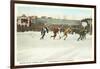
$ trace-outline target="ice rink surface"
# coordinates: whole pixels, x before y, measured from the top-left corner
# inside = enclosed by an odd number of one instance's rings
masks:
[[[17,32],[16,35],[17,35],[16,38],[16,47],[15,51],[16,55],[16,63],[15,63],[16,65],[21,64],[23,65],[28,64],[38,64],[53,63],[57,63],[66,62],[64,63],[71,62],[76,62],[85,61],[89,61],[93,60],[93,51],[92,40],[92,36],[88,34],[86,35],[86,39],[84,40],[77,41],[77,38],[80,36],[76,34],[71,35],[73,34],[68,34],[68,36],[66,40],[63,39],[65,38],[63,38],[59,40],[59,35],[58,35],[55,40],[52,38],[49,37],[54,34],[51,32],[48,33],[44,38],[45,39],[40,40],[41,34],[40,32],[28,31],[30,32]],[[62,33],[60,35],[61,36],[64,34]]]

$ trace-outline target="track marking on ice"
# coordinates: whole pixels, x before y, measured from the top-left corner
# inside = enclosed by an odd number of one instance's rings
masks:
[[[81,52],[83,49],[83,51],[86,50],[86,52],[89,52],[90,50],[91,49],[87,47],[91,47],[91,36],[87,37],[87,39],[82,41],[78,41],[76,40],[78,36],[79,35],[73,35],[69,34],[67,39],[66,40],[60,39],[61,40],[55,39],[56,40],[50,39],[51,34],[52,35],[51,31],[48,35],[46,34],[45,38],[42,40],[40,40],[41,35],[40,32],[25,32],[23,33],[19,33],[17,34],[18,38],[17,37],[18,42],[17,40],[18,44],[18,50],[17,54],[20,62],[23,58],[23,60],[33,61],[34,63],[38,61],[42,62],[55,61],[60,61],[58,60],[63,59],[68,60],[66,59],[75,58],[73,57],[78,58],[75,56],[84,57],[84,53],[78,53]],[[58,36],[57,37],[58,39]],[[88,57],[88,54],[87,55]]]
[[[59,62],[59,58],[60,58],[66,55],[67,53],[66,61],[67,59],[68,58],[72,56],[73,58],[73,55],[77,55],[75,53],[77,52],[77,48],[79,47],[76,46],[71,46],[70,48],[66,49],[59,50],[58,52],[54,53],[43,60],[41,61],[53,61],[58,59]],[[65,58],[64,57],[64,59],[65,59]]]

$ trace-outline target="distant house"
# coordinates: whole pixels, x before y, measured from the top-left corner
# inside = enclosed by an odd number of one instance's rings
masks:
[[[20,26],[29,27],[30,25],[30,21],[29,17],[28,17],[24,14],[21,16],[17,17],[17,25]]]
[[[31,23],[37,23],[37,18],[39,17],[35,16],[29,16]]]
[[[48,19],[54,19],[52,17],[48,17]]]
[[[18,16],[17,19],[17,31],[23,31],[28,30],[28,26],[29,28],[31,24],[30,19],[31,18],[27,17],[24,13],[22,16]]]
[[[48,17],[44,16],[41,16],[41,18],[46,19]]]

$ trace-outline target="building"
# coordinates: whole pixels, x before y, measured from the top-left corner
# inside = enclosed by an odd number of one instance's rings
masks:
[[[26,29],[29,30],[26,28],[30,27],[31,24],[30,19],[31,18],[27,17],[24,13],[22,16],[18,16],[17,19],[17,31],[25,31]]]
[[[17,25],[22,26],[24,26],[29,27],[30,25],[30,18],[23,14],[22,16],[17,17]]]

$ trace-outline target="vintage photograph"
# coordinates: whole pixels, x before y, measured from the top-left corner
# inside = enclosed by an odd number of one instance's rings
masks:
[[[27,4],[15,3],[14,6],[14,46],[14,62],[15,66],[26,65],[33,65],[50,64],[69,63],[86,62],[90,62],[95,61],[95,39],[95,17],[95,9],[91,7],[68,6],[50,5],[34,4],[34,1],[33,4]]]

